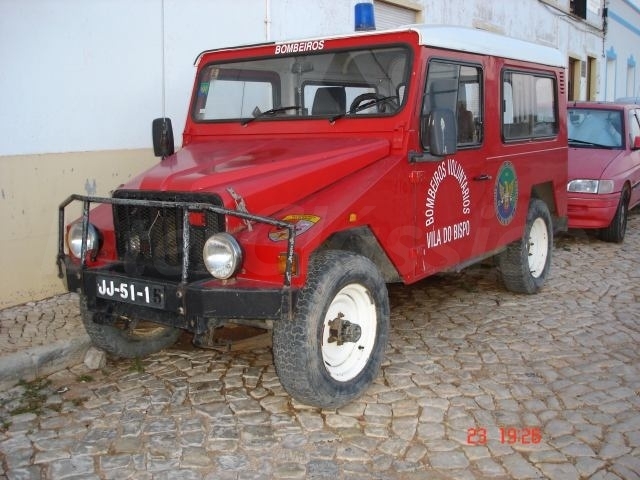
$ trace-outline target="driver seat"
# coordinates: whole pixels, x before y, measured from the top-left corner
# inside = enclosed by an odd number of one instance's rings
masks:
[[[346,112],[346,92],[344,87],[321,87],[316,90],[312,107],[312,115],[331,115],[342,114]]]

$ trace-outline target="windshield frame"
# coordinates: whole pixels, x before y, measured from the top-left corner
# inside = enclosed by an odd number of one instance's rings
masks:
[[[387,118],[399,114],[406,106],[412,75],[414,52],[409,44],[402,42],[390,42],[329,49],[315,52],[299,52],[288,54],[275,54],[209,61],[198,69],[189,113],[191,121],[196,124],[237,123],[245,124],[255,121],[311,120],[328,119],[334,121],[340,118],[360,119],[382,117]],[[243,82],[242,104],[236,113],[226,114],[213,110],[214,114],[207,114],[211,86],[218,87],[225,80]],[[312,107],[314,89],[344,87],[344,108],[339,112],[314,113]],[[337,67],[350,68],[349,61],[355,68],[371,54],[368,66],[377,70],[378,76],[356,76],[347,72],[340,76],[339,72],[320,69],[316,71],[314,65],[323,61],[330,67],[340,58],[345,58],[344,63],[337,62]],[[351,108],[350,102],[361,93],[376,91],[383,97],[387,97],[393,85],[396,89],[393,95],[399,98],[392,107],[387,105],[393,102],[387,98],[373,103],[370,108],[350,112]],[[267,98],[266,103],[246,108],[244,96],[246,88],[250,81],[261,81],[264,85],[255,90],[265,89],[258,94]],[[383,76],[386,84],[384,89],[379,87]],[[379,60],[384,55],[386,67]],[[265,66],[272,66],[271,70],[266,70]],[[232,72],[235,78],[229,78]]]

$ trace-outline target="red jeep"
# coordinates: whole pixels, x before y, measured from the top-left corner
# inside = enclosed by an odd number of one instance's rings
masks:
[[[299,401],[322,407],[338,407],[362,394],[379,373],[389,332],[389,306],[386,282],[412,283],[438,272],[458,269],[495,255],[506,287],[514,292],[535,293],[542,287],[549,272],[554,230],[566,229],[567,141],[564,60],[559,51],[472,29],[428,26],[205,51],[197,59],[197,72],[181,150],[174,152],[171,121],[159,118],[153,122],[154,147],[160,163],[103,198],[74,195],[61,204],[58,266],[69,290],[80,292],[83,322],[95,345],[119,357],[140,357],[172,345],[184,329],[193,333],[195,345],[210,346],[214,329],[231,320],[273,320],[273,358],[283,387]],[[83,203],[82,218],[65,228],[64,209],[75,200]]]

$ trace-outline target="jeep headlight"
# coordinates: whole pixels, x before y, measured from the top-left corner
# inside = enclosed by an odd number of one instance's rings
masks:
[[[77,258],[81,258],[82,240],[82,222],[76,222],[70,227],[67,238],[67,243],[70,253]],[[99,234],[97,228],[89,222],[87,231],[86,250],[87,254],[92,254],[97,251],[99,244]]]
[[[568,192],[578,193],[605,194],[612,193],[614,188],[614,184],[612,180],[601,180],[579,179],[569,181],[567,188]]]
[[[212,276],[219,279],[227,279],[233,276],[237,271],[242,262],[242,252],[240,246],[236,240],[232,235],[223,232],[214,235],[207,239],[204,245],[203,252],[203,258],[205,266]]]

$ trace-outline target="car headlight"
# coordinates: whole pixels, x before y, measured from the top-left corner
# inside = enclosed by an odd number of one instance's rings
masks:
[[[82,222],[76,222],[70,227],[67,238],[67,243],[70,253],[77,258],[81,258],[82,238]],[[91,254],[97,251],[99,244],[99,234],[97,229],[93,224],[88,224],[86,247],[87,254]]]
[[[567,188],[568,192],[578,193],[605,194],[612,193],[614,190],[614,184],[612,180],[599,180],[577,179],[569,182]]]
[[[223,232],[214,235],[207,239],[204,245],[203,252],[203,258],[205,266],[212,276],[219,279],[227,279],[233,276],[237,271],[242,262],[242,251],[236,239],[232,235]]]

